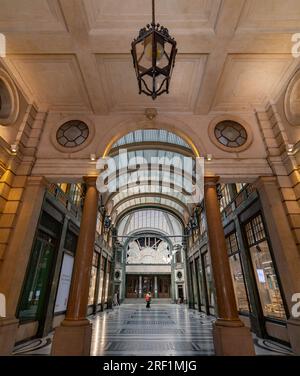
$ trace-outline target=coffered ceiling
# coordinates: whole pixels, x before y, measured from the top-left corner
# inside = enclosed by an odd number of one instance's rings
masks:
[[[130,54],[130,43],[140,29],[151,20],[151,0],[0,0],[0,31],[7,37],[7,57],[1,60],[15,77],[26,96],[44,108],[54,111],[89,112],[100,114],[141,111],[146,107],[155,107],[171,112],[182,112],[205,114],[211,111],[248,110],[276,96],[298,62],[291,54],[291,35],[300,31],[300,0],[157,0],[156,20],[168,28],[177,41],[179,52],[171,86],[171,93],[154,101],[144,96],[139,96]]]

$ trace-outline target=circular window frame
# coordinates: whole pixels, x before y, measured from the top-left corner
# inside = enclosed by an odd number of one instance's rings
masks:
[[[54,126],[51,133],[51,141],[55,148],[61,152],[65,153],[70,154],[80,151],[86,148],[91,142],[94,138],[95,134],[95,129],[94,124],[91,120],[90,118],[83,116],[79,116],[75,115],[77,116],[69,116],[59,120]],[[89,134],[86,140],[81,144],[77,146],[73,147],[67,147],[62,145],[58,142],[56,137],[58,132],[59,128],[69,121],[81,121],[87,125],[89,132]]]
[[[7,72],[0,68],[0,81],[2,81],[4,85],[8,92],[9,97],[11,106],[10,107],[8,116],[2,118],[0,113],[0,125],[3,126],[9,126],[15,123],[17,119],[19,114],[20,102],[19,97],[18,90],[14,82],[11,78],[7,73]]]
[[[217,117],[216,117],[210,122],[208,131],[209,137],[211,141],[215,146],[224,151],[232,153],[238,153],[243,151],[249,148],[253,141],[253,134],[250,125],[244,120],[239,117],[230,115],[221,115]],[[242,145],[237,147],[229,147],[224,145],[219,142],[215,135],[215,128],[221,121],[232,121],[240,124],[245,130],[247,134],[247,138],[246,142]]]
[[[300,81],[300,69],[298,69],[294,74],[290,80],[287,86],[286,92],[284,98],[284,110],[285,116],[289,124],[293,126],[300,126],[300,112],[299,115],[295,114],[292,113],[290,103],[291,105],[291,95],[294,88],[297,82]]]

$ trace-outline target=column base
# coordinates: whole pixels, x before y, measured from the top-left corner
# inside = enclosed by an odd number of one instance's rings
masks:
[[[218,319],[213,325],[213,336],[215,352],[216,356],[251,356],[255,355],[254,345],[251,333],[249,328],[240,325],[236,322],[226,322],[226,324],[222,321],[218,323]]]
[[[7,356],[12,354],[14,348],[17,332],[19,321],[18,319],[14,318],[1,318],[0,321],[0,356]]]
[[[67,326],[63,325],[63,324],[55,329],[55,330],[51,352],[51,355],[56,356],[89,356],[90,352],[92,336],[92,324],[88,322],[84,325],[76,325],[76,321],[72,326],[72,323],[68,322]]]
[[[287,322],[287,328],[290,342],[292,350],[293,351],[295,355],[300,355],[300,320],[294,319],[289,319]]]

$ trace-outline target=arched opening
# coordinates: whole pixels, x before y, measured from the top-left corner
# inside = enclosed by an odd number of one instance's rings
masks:
[[[194,204],[189,203],[192,193],[193,178],[195,174],[195,155],[192,146],[183,138],[174,133],[164,129],[141,129],[130,132],[115,140],[110,149],[109,154],[119,168],[112,173],[105,171],[108,191],[101,196],[107,216],[115,228],[114,242],[118,245],[118,256],[115,263],[115,273],[119,278],[115,283],[114,290],[119,292],[121,300],[133,298],[143,298],[148,287],[154,298],[166,298],[175,302],[179,299],[185,301],[187,294],[187,287],[185,283],[186,268],[184,254],[185,240],[185,228],[190,218]],[[191,170],[184,173],[185,163],[188,159]],[[134,170],[134,174],[130,174],[130,170]]]

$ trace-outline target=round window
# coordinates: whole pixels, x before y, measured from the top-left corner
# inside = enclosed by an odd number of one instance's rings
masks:
[[[214,130],[214,134],[219,143],[226,147],[231,148],[238,148],[242,146],[246,143],[248,138],[247,133],[245,129],[242,125],[237,122],[229,120],[225,120],[220,122],[216,125]]]
[[[177,273],[177,277],[178,279],[182,279],[182,272],[178,271]]]
[[[117,271],[115,273],[115,279],[119,279],[120,277],[120,273],[121,272]]]
[[[9,117],[11,110],[11,105],[12,107],[11,101],[11,97],[6,85],[2,79],[0,79],[0,118],[5,118]]]
[[[87,139],[89,135],[89,129],[87,125],[83,121],[77,120],[70,120],[62,125],[57,131],[56,137],[58,144],[64,147],[68,148],[72,148],[77,147],[83,144]]]
[[[14,83],[8,75],[4,70],[0,69],[0,125],[4,126],[12,124],[16,121],[19,113],[19,98],[17,89]]]

